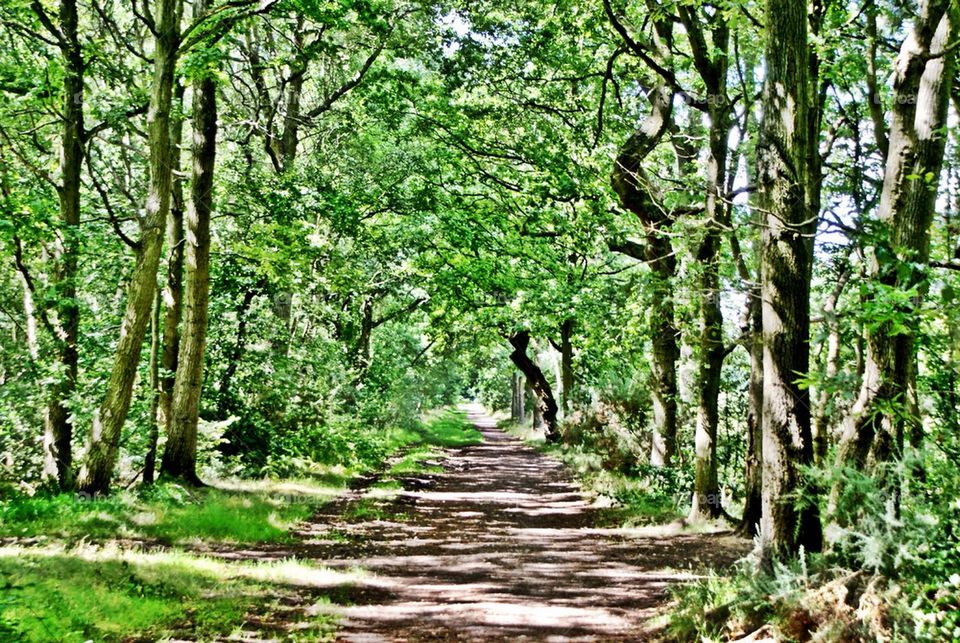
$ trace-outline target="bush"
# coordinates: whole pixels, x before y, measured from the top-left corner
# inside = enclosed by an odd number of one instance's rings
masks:
[[[602,467],[607,470],[628,473],[636,470],[643,457],[640,444],[633,430],[631,430],[618,409],[606,403],[599,402],[572,414],[563,424],[561,430],[564,443],[571,446],[580,446],[600,456]]]

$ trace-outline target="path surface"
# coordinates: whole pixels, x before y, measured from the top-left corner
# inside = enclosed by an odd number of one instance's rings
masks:
[[[568,640],[647,641],[643,623],[664,603],[667,586],[691,577],[691,569],[729,563],[744,552],[744,542],[728,536],[683,535],[657,536],[624,530],[594,528],[597,515],[561,465],[500,431],[478,408],[469,408],[469,418],[484,435],[484,444],[449,451],[442,464],[445,473],[403,480],[406,489],[388,500],[378,515],[351,519],[350,500],[332,504],[301,533],[303,540],[297,554],[336,569],[365,569],[370,576],[337,600],[348,604],[328,607],[342,617],[337,641],[371,641]]]

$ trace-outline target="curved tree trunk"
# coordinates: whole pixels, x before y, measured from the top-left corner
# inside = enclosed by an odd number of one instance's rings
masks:
[[[182,6],[181,0],[160,0],[157,9],[157,34],[155,38],[154,73],[149,110],[150,183],[134,270],[129,283],[126,304],[118,342],[104,400],[95,414],[85,462],[80,474],[79,486],[85,493],[102,494],[108,493],[118,454],[120,434],[128,414],[134,381],[137,373],[142,345],[150,316],[163,241],[164,228],[170,207],[171,191],[171,171],[170,118]]]
[[[617,157],[612,175],[612,184],[624,208],[635,214],[646,227],[646,243],[644,247],[644,257],[655,277],[651,298],[651,331],[653,354],[651,364],[651,385],[654,419],[650,464],[657,466],[670,465],[676,450],[677,415],[677,362],[679,358],[678,331],[675,324],[673,298],[673,280],[676,269],[676,261],[671,242],[662,229],[670,223],[659,197],[642,166],[643,159],[658,145],[669,125],[672,111],[673,92],[662,85],[651,92],[651,113],[622,147]]]
[[[895,66],[894,93],[883,187],[877,216],[888,236],[885,257],[875,252],[867,264],[869,278],[880,287],[905,291],[917,285],[924,277],[913,266],[927,263],[929,256],[930,232],[944,152],[944,138],[941,131],[945,124],[953,67],[954,48],[949,44],[956,30],[957,10],[949,0],[929,0],[922,2],[912,31],[902,44]],[[883,462],[899,457],[903,444],[905,415],[911,413],[909,398],[915,385],[915,339],[913,331],[901,332],[887,322],[867,329],[863,379],[858,397],[846,420],[837,456],[837,465],[862,468],[872,450],[875,461]],[[901,328],[915,329],[918,300],[896,312],[906,320],[897,325]],[[842,489],[839,482],[831,492],[831,509],[835,507]],[[898,481],[884,474],[886,485],[894,498]],[[891,405],[898,405],[905,411],[897,415],[889,412]],[[919,418],[911,417],[911,424],[919,423]]]
[[[535,414],[539,410],[546,433],[547,442],[558,442],[560,438],[557,423],[558,406],[549,383],[543,372],[527,353],[530,340],[529,331],[521,331],[507,338],[514,349],[510,355],[511,360],[524,375],[534,394]]]

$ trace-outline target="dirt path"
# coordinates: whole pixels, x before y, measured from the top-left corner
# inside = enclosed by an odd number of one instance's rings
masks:
[[[642,625],[666,599],[666,587],[691,576],[690,570],[729,563],[743,553],[746,543],[727,535],[656,535],[637,531],[593,528],[597,515],[560,464],[503,433],[479,409],[470,408],[470,420],[484,433],[484,444],[450,451],[442,464],[445,473],[403,480],[405,489],[372,510],[368,499],[363,512],[356,510],[357,498],[331,504],[302,534],[303,540],[293,554],[336,569],[361,568],[369,573],[368,579],[344,591],[328,609],[341,617],[338,641],[578,640],[637,641],[649,639]]]

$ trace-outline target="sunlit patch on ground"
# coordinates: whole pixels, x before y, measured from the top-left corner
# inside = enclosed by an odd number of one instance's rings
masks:
[[[22,537],[0,547],[0,580],[9,590],[0,605],[0,641],[12,622],[24,633],[10,640],[101,640],[137,633],[146,639],[327,640],[337,631],[337,640],[516,640],[643,640],[645,623],[664,602],[669,586],[696,578],[702,568],[735,560],[749,544],[727,536],[706,537],[681,526],[602,529],[598,507],[569,477],[563,465],[499,431],[492,420],[474,413],[472,417],[483,433],[463,431],[463,417],[445,413],[424,431],[429,448],[416,447],[394,457],[383,469],[341,486],[307,481],[230,481],[196,492],[172,486],[156,490],[163,498],[129,496],[79,505],[61,499],[26,506],[28,529],[52,529],[58,520],[103,527],[92,534],[129,533],[145,539],[113,540],[74,538],[29,545]],[[72,607],[53,614],[43,609],[37,619],[29,606],[65,602]]]
[[[315,639],[331,632],[336,619],[309,611],[328,594],[336,595],[342,587],[362,581],[364,574],[358,569],[332,570],[306,561],[284,560],[274,562],[226,561],[180,551],[131,549],[117,544],[97,545],[85,544],[74,546],[54,545],[29,547],[17,545],[0,547],[0,582],[5,588],[0,606],[0,640],[57,641],[117,640],[134,632],[151,641],[167,638],[212,639],[245,632],[263,634],[271,638],[284,638],[292,630],[308,633]]]
[[[594,527],[598,513],[558,462],[543,456],[496,429],[493,421],[475,413],[470,417],[481,429],[485,442],[446,453],[443,474],[389,495],[361,494],[343,511],[323,515],[324,531],[305,532],[304,548],[333,567],[360,565],[372,575],[358,582],[345,605],[328,604],[316,609],[343,617],[339,638],[347,641],[466,638],[505,640],[527,637],[537,640],[638,640],[644,623],[664,601],[669,586],[696,578],[702,565],[736,559],[746,543],[733,539],[718,546],[698,535],[674,530],[605,529]],[[331,529],[330,521],[340,521],[349,520],[337,527],[348,539],[335,541],[321,537]],[[391,511],[404,513],[404,520],[384,520]]]

